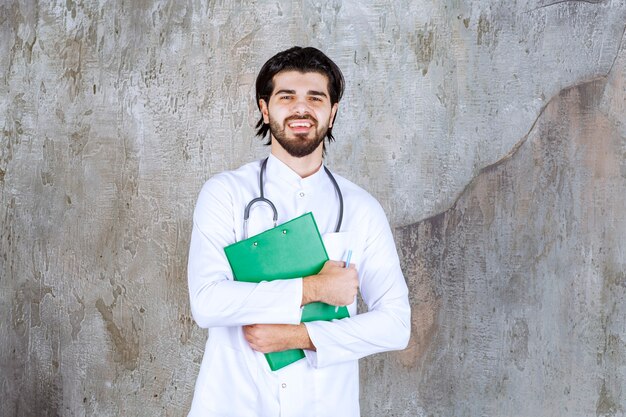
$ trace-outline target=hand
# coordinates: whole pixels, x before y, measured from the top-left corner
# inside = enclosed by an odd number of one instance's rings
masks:
[[[354,300],[357,294],[359,284],[357,271],[353,263],[347,268],[345,268],[345,262],[328,260],[324,265],[321,271],[316,275],[305,277],[303,280],[303,289],[302,306],[312,302],[319,301],[335,306],[345,306],[351,304]]]
[[[262,353],[278,352],[290,349],[304,349],[315,350],[315,347],[309,337],[305,324],[294,325],[282,324],[254,324],[252,325],[243,326],[243,333],[251,348]]]

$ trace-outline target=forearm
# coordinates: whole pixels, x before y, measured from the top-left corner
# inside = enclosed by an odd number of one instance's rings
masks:
[[[319,321],[306,323],[309,336],[312,342],[316,347],[316,354],[306,354],[316,367],[322,367],[351,360],[356,360],[369,355],[386,351],[402,349],[406,347],[410,334],[410,307],[401,299],[392,301],[389,305],[345,319],[329,322]]]
[[[224,279],[217,281],[210,281],[200,285],[190,285],[190,300],[191,308],[194,319],[200,327],[206,328],[220,326],[238,326],[259,323],[271,323],[296,324],[300,322],[301,312],[299,302],[301,298],[301,284],[295,280],[283,280],[256,284],[232,281],[228,279]]]
[[[243,327],[244,336],[250,345],[252,349],[264,353],[277,352],[292,349],[299,349],[314,350],[316,349],[309,336],[308,331],[304,324],[292,325],[268,324],[256,324]]]

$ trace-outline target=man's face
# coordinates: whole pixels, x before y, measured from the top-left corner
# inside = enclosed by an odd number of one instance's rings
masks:
[[[264,122],[269,124],[272,137],[272,144],[276,142],[293,157],[305,157],[321,147],[327,132],[328,128],[332,127],[332,121],[337,110],[337,104],[331,105],[330,96],[328,90],[328,79],[325,75],[315,72],[282,71],[273,77],[274,87],[268,103],[260,99],[260,105],[263,116]]]

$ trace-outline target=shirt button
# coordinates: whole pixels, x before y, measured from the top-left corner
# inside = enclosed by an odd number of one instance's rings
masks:
[[[298,196],[302,198],[305,197],[305,193],[301,191],[301,193],[300,191],[298,195],[300,195]]]
[[[282,385],[281,385],[283,389],[287,387],[287,384],[286,383],[282,383]]]

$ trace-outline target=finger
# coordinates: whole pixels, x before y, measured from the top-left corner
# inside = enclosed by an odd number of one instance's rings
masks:
[[[347,269],[356,269],[356,264],[354,263],[350,263],[346,268],[345,264],[346,266],[345,262],[343,262],[343,266]]]

